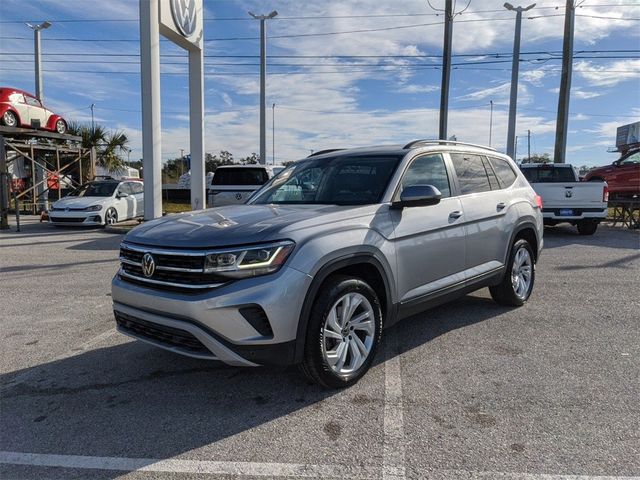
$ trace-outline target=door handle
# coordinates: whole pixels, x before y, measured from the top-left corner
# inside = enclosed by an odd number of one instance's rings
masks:
[[[498,211],[503,210],[506,206],[506,204],[502,202],[498,203],[496,207]]]
[[[456,219],[462,216],[462,212],[460,211],[454,211],[449,214],[449,218]]]

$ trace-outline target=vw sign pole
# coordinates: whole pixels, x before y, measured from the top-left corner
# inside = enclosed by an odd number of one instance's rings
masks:
[[[140,0],[140,25],[142,116],[143,126],[143,161],[145,204],[144,209],[145,221],[160,217],[162,213],[161,168],[160,54],[159,49],[159,40],[160,34],[187,51],[189,56],[189,102],[190,124],[191,178],[191,209],[205,208],[204,163],[204,105],[203,32],[203,0]]]

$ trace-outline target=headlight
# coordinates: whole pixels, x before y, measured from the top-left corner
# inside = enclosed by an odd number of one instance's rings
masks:
[[[85,211],[99,211],[102,209],[102,205],[93,205],[86,208],[85,207]]]
[[[262,275],[275,272],[282,266],[293,249],[296,244],[291,241],[284,241],[267,244],[235,249],[228,249],[217,251],[213,251],[207,254],[205,260],[205,273],[216,273],[222,276],[233,278],[244,278]]]

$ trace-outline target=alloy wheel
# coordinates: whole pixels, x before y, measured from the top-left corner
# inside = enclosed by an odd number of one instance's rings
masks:
[[[340,375],[347,375],[359,369],[365,362],[369,356],[374,345],[375,325],[375,317],[373,307],[367,298],[359,293],[352,292],[344,295],[335,302],[325,320],[322,335],[322,352],[327,365],[336,373]]]
[[[511,272],[511,280],[514,293],[520,300],[525,300],[529,292],[532,280],[532,271],[533,267],[531,257],[528,250],[522,246],[516,253]]]

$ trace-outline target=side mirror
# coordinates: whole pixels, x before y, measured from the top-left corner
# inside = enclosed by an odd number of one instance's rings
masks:
[[[116,195],[117,198],[125,198],[129,196],[130,195],[125,192],[118,192]]]
[[[404,188],[400,196],[400,200],[392,203],[391,207],[395,209],[401,209],[407,207],[428,206],[437,204],[440,202],[442,195],[440,191],[435,187],[431,185],[412,185]]]

